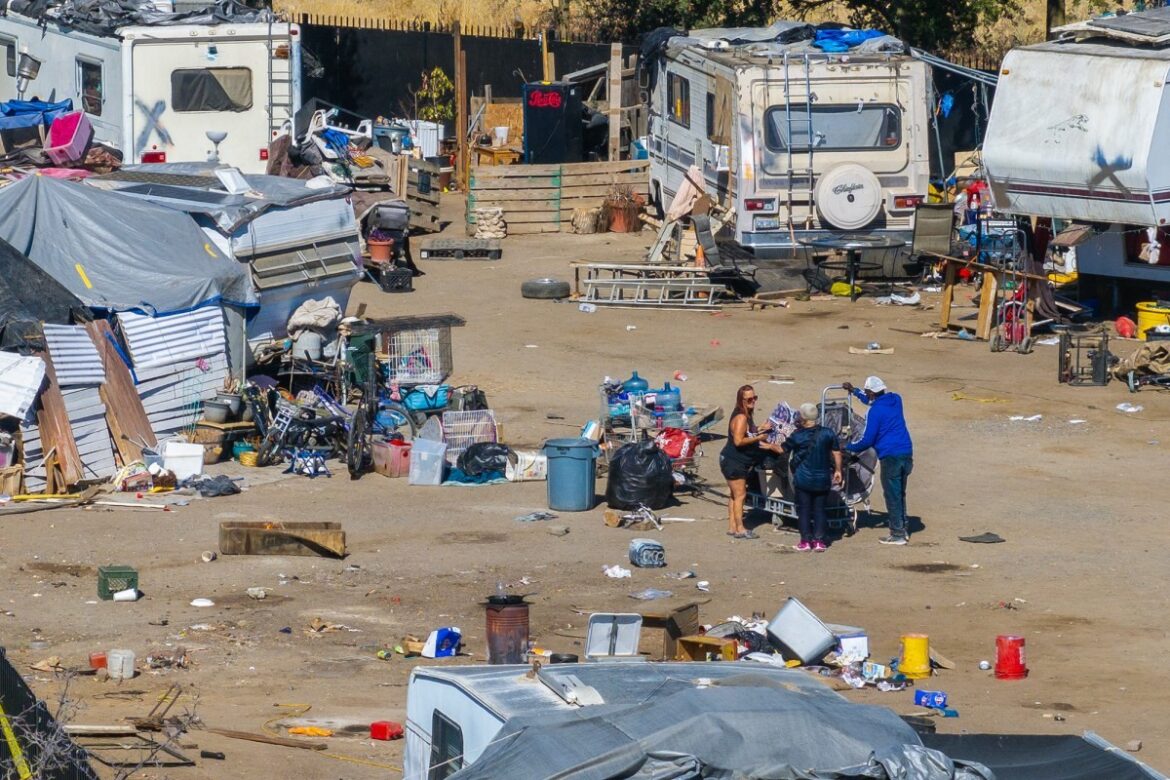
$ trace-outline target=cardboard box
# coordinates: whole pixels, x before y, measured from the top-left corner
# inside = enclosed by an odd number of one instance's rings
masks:
[[[675,660],[680,661],[705,661],[714,660],[735,661],[738,657],[737,641],[733,638],[721,638],[702,636],[687,636],[678,639]]]
[[[675,658],[677,653],[677,642],[681,637],[698,634],[699,628],[698,604],[693,603],[663,612],[642,612],[642,643],[651,657],[667,660]]]

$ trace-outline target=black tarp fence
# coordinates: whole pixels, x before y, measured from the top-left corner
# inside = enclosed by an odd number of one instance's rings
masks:
[[[422,74],[438,67],[454,82],[454,38],[451,32],[427,30],[391,30],[302,25],[302,47],[321,64],[321,75],[315,76],[307,66],[303,81],[304,100],[316,97],[368,117],[384,116],[415,117],[413,92],[419,89]],[[540,40],[530,35],[514,38],[462,35],[462,43],[467,59],[467,87],[469,96],[483,96],[485,85],[491,85],[493,98],[519,98],[524,81],[537,81],[542,77]],[[559,41],[553,34],[548,48],[554,55],[557,75],[608,62],[610,44]]]

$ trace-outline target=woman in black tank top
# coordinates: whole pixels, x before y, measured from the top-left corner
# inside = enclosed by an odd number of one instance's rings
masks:
[[[729,421],[727,442],[720,454],[720,469],[727,482],[730,496],[728,506],[729,525],[727,535],[741,539],[754,539],[759,537],[744,527],[743,517],[747,488],[747,480],[767,451],[775,451],[775,447],[766,443],[767,433],[772,427],[770,420],[758,427],[754,424],[753,413],[757,398],[753,386],[745,385],[738,389],[735,408]]]

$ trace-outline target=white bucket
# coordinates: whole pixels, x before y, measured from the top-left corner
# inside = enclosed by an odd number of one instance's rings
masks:
[[[516,465],[509,460],[506,465],[505,474],[507,479],[514,482],[533,481],[543,481],[547,479],[548,465],[547,457],[540,452],[530,451],[513,451],[517,458]]]
[[[202,474],[204,455],[204,446],[200,444],[192,444],[173,440],[166,442],[163,448],[163,467],[172,472],[179,481]]]
[[[501,147],[507,144],[508,139],[509,129],[506,125],[502,127],[497,127],[493,128],[494,140],[495,141],[494,146]]]
[[[123,649],[112,649],[107,652],[107,668],[110,679],[132,679],[135,675],[135,667],[136,657],[134,651]]]

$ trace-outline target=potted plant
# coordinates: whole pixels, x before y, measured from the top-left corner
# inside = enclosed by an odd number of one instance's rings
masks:
[[[642,196],[627,185],[613,185],[605,196],[604,207],[608,215],[609,231],[618,233],[637,232],[641,230],[639,215],[644,202]]]
[[[375,264],[384,265],[391,261],[395,239],[390,232],[379,228],[375,228],[369,232],[366,240],[371,262]]]

